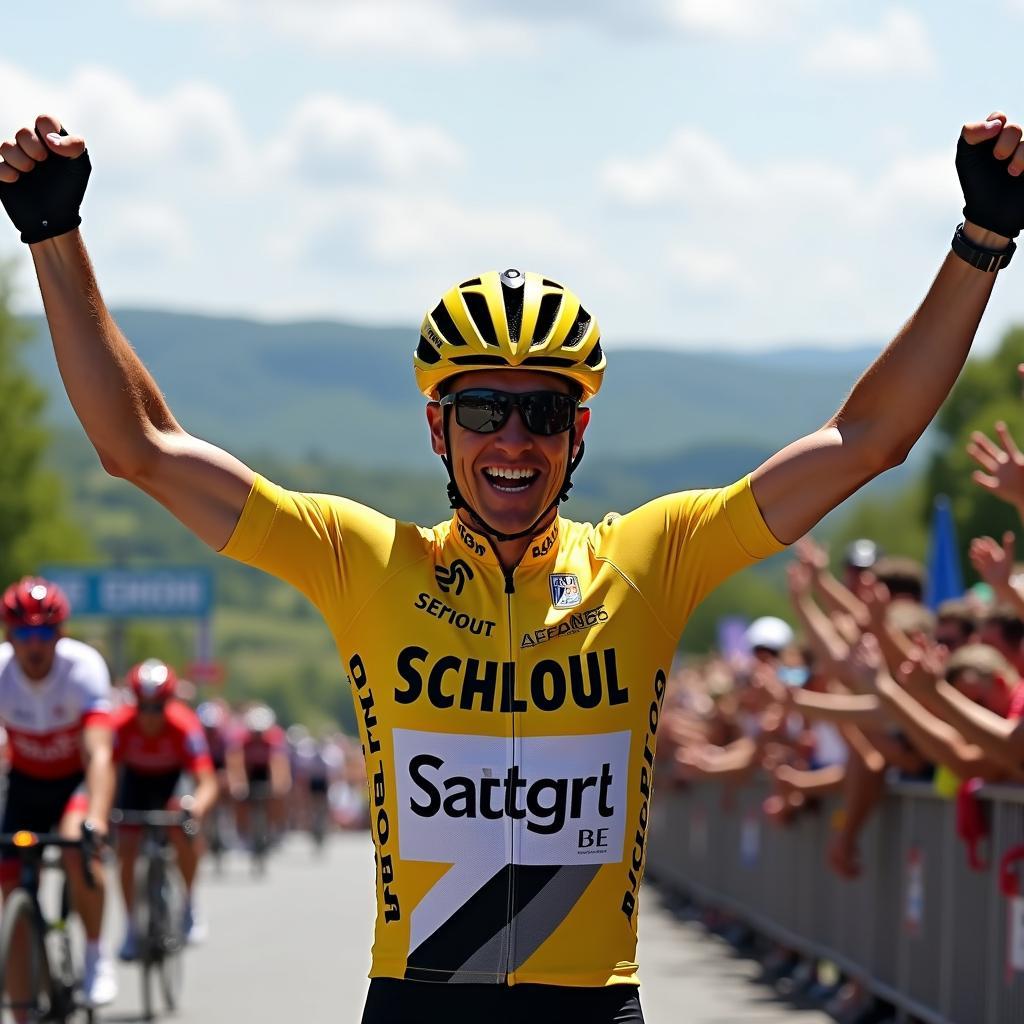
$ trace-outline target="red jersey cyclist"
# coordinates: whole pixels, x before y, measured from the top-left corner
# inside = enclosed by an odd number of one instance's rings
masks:
[[[46,579],[27,577],[7,588],[2,599],[7,642],[0,646],[0,721],[6,729],[10,761],[6,804],[0,829],[4,834],[16,831],[59,832],[68,838],[88,837],[94,849],[92,869],[96,885],[86,886],[79,853],[67,850],[65,862],[74,905],[82,920],[87,940],[83,995],[93,1007],[110,1003],[118,992],[113,964],[101,947],[100,938],[104,904],[104,872],[96,849],[106,833],[114,786],[111,740],[109,671],[101,655],[94,648],[62,634],[71,609],[63,590]],[[12,1001],[23,1002],[28,998],[25,950],[14,947],[6,985]],[[19,861],[8,859],[0,861],[0,887],[5,898],[19,883]]]
[[[158,659],[150,659],[131,668],[126,681],[134,696],[134,703],[123,706],[114,713],[115,759],[121,773],[116,804],[119,809],[136,811],[161,810],[171,805],[183,771],[192,775],[196,782],[191,812],[200,822],[216,802],[218,791],[216,777],[201,723],[193,710],[175,697],[177,681],[174,669]],[[122,828],[119,838],[122,891],[126,910],[127,930],[119,954],[123,960],[133,960],[138,954],[138,942],[133,923],[135,865],[141,838],[139,828]],[[168,832],[187,891],[184,928],[188,942],[200,941],[206,931],[193,910],[193,889],[201,851],[198,840],[192,840],[179,828]]]
[[[269,796],[268,813],[271,836],[280,834],[285,824],[284,802],[291,789],[292,782],[286,735],[276,721],[276,714],[266,705],[254,705],[244,712],[240,726],[233,734],[226,755],[226,769],[231,792],[237,803],[237,821],[238,833],[245,841],[249,839],[250,806],[255,791],[261,790]]]

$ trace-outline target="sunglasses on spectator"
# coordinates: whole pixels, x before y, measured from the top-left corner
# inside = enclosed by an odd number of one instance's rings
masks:
[[[16,641],[21,642],[37,641],[45,643],[53,641],[58,636],[58,627],[53,625],[43,625],[27,626],[12,627],[11,634]]]
[[[487,388],[472,388],[446,395],[440,399],[441,406],[454,406],[456,422],[465,429],[482,434],[493,433],[505,426],[515,408],[519,409],[527,429],[536,435],[551,436],[566,432],[573,424],[579,401],[573,396],[559,391],[539,391],[516,393]]]

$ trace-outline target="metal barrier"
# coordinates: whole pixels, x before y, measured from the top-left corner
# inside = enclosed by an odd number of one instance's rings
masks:
[[[1024,971],[1010,967],[1015,929],[1010,924],[1012,901],[1000,890],[1000,857],[1024,841],[1024,789],[989,787],[980,792],[989,822],[985,870],[973,870],[956,832],[956,802],[939,798],[928,784],[902,784],[890,790],[862,838],[863,874],[857,881],[842,881],[826,866],[825,853],[838,809],[837,800],[825,800],[784,827],[765,820],[760,805],[768,790],[758,784],[735,790],[708,782],[660,792],[654,803],[647,853],[647,873],[652,881],[739,916],[758,931],[802,953],[832,961],[904,1012],[931,1024],[1021,1024],[1024,1020]],[[1017,940],[1024,943],[1024,928],[1017,928]],[[1023,900],[1016,909],[1024,919]]]

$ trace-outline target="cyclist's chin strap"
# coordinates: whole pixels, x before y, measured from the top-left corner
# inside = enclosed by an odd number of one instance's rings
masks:
[[[559,493],[554,500],[527,529],[511,534],[502,533],[488,524],[466,501],[458,489],[451,460],[450,425],[449,418],[452,406],[448,406],[443,408],[443,421],[442,425],[446,454],[441,457],[449,478],[447,489],[450,505],[453,510],[466,509],[481,531],[498,541],[512,540],[534,535],[543,521],[560,502],[567,500],[569,492],[573,486],[571,477],[582,460],[584,452],[584,444],[581,440],[576,456],[569,461]],[[575,446],[575,424],[568,429],[570,454]]]

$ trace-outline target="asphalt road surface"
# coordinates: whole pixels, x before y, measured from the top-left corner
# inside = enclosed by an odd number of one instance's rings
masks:
[[[173,1019],[184,1024],[358,1024],[366,988],[373,915],[373,859],[369,836],[360,833],[333,836],[322,856],[317,856],[303,837],[293,837],[272,859],[265,878],[254,878],[242,853],[230,858],[221,878],[207,871],[201,880],[198,901],[210,925],[207,942],[187,952],[182,1011]],[[737,959],[695,925],[681,924],[661,907],[657,894],[648,890],[641,905],[641,996],[648,1024],[828,1024],[830,1018],[818,1012],[797,1012],[774,999],[769,989],[754,983],[757,965]],[[99,1015],[100,1021],[127,1024],[140,1018],[139,970],[131,965],[119,966],[120,993],[117,1002]],[[119,897],[113,893],[107,928],[110,943],[120,942]]]

